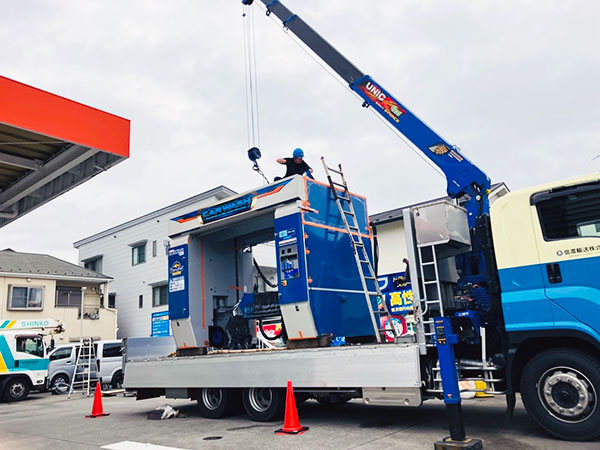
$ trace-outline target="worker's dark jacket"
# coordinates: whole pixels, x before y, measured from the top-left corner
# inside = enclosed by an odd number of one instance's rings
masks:
[[[312,169],[308,165],[304,160],[299,164],[295,163],[294,158],[285,158],[286,172],[284,177],[292,176],[297,174],[299,175],[303,175],[310,169]]]

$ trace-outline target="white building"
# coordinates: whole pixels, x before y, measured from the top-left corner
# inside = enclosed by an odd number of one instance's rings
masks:
[[[4,305],[0,302],[0,324],[15,320],[30,320],[53,319],[63,321],[65,331],[56,336],[58,344],[79,340],[81,336],[97,339],[115,339],[117,323],[116,325],[117,312],[102,303],[102,294],[109,285],[111,278],[95,271],[89,270],[48,255],[16,252],[8,248],[0,252],[0,298],[6,301]]]
[[[223,186],[216,188],[150,213],[76,242],[74,246],[79,252],[79,261],[85,268],[103,273],[113,278],[110,284],[110,291],[106,306],[118,309],[118,338],[152,336],[152,314],[168,311],[167,297],[168,261],[166,250],[169,244],[168,237],[168,222],[171,218],[214,203],[236,193]]]

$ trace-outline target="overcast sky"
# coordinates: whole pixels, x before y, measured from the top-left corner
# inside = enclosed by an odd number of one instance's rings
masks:
[[[131,158],[0,230],[0,248],[51,254],[76,263],[77,255],[72,242],[222,184],[241,193],[262,184],[247,157],[242,20],[240,0],[103,1],[26,1],[0,0],[0,74],[131,120]],[[316,0],[282,0],[364,72],[371,76],[490,176],[493,182],[505,181],[511,189],[583,174],[600,169],[600,128],[600,71],[599,32],[600,1],[540,1]],[[331,164],[342,162],[351,189],[368,197],[370,214],[445,195],[445,180],[413,152],[370,111],[360,107],[360,101],[309,56],[255,5],[255,20],[263,171],[271,178],[284,172],[274,160],[301,146],[319,178],[324,179],[319,159],[324,154]]]

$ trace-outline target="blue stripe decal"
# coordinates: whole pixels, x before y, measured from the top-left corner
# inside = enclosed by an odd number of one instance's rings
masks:
[[[29,370],[33,371],[42,370],[47,370],[49,365],[49,359],[45,358],[36,358],[32,359],[24,359],[18,360],[18,366],[9,371],[24,371]]]
[[[6,340],[5,336],[0,335],[0,353],[9,371],[13,370],[15,366],[14,359],[11,351]]]
[[[502,304],[507,331],[517,331],[551,329],[566,329],[579,330],[599,340],[600,334],[600,257],[569,259],[562,258],[548,264],[558,264],[563,279],[557,283],[549,283],[546,264],[539,264],[499,270],[499,275],[502,292]]]
[[[1,324],[3,325],[0,325],[0,329],[5,328],[10,322],[10,320],[6,320],[6,321]]]

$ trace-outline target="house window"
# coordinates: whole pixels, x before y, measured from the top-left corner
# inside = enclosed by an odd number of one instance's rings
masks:
[[[153,306],[160,306],[168,304],[168,286],[166,285],[159,286],[153,287]]]
[[[97,272],[101,272],[101,265],[102,259],[103,258],[100,257],[85,261],[84,262],[84,266],[86,269],[91,270]]]
[[[140,309],[143,308],[143,295],[139,295],[139,307]]]
[[[44,287],[37,287],[15,286],[9,285],[9,309],[26,309],[41,310],[43,307],[43,299]]]
[[[56,301],[55,303],[56,307],[80,307],[81,303],[82,293],[80,288],[70,287],[57,287],[56,296]]]
[[[146,261],[146,243],[142,243],[144,244],[137,245],[132,248],[132,265],[136,265],[147,262]]]
[[[152,243],[152,256],[155,257],[157,256],[157,242],[155,239]]]
[[[583,185],[569,190],[554,193],[541,193],[533,196],[532,201],[536,204],[545,240],[552,240],[579,237],[600,237],[600,190],[597,186]]]
[[[116,308],[116,294],[114,293],[109,293],[108,300],[108,308]]]

